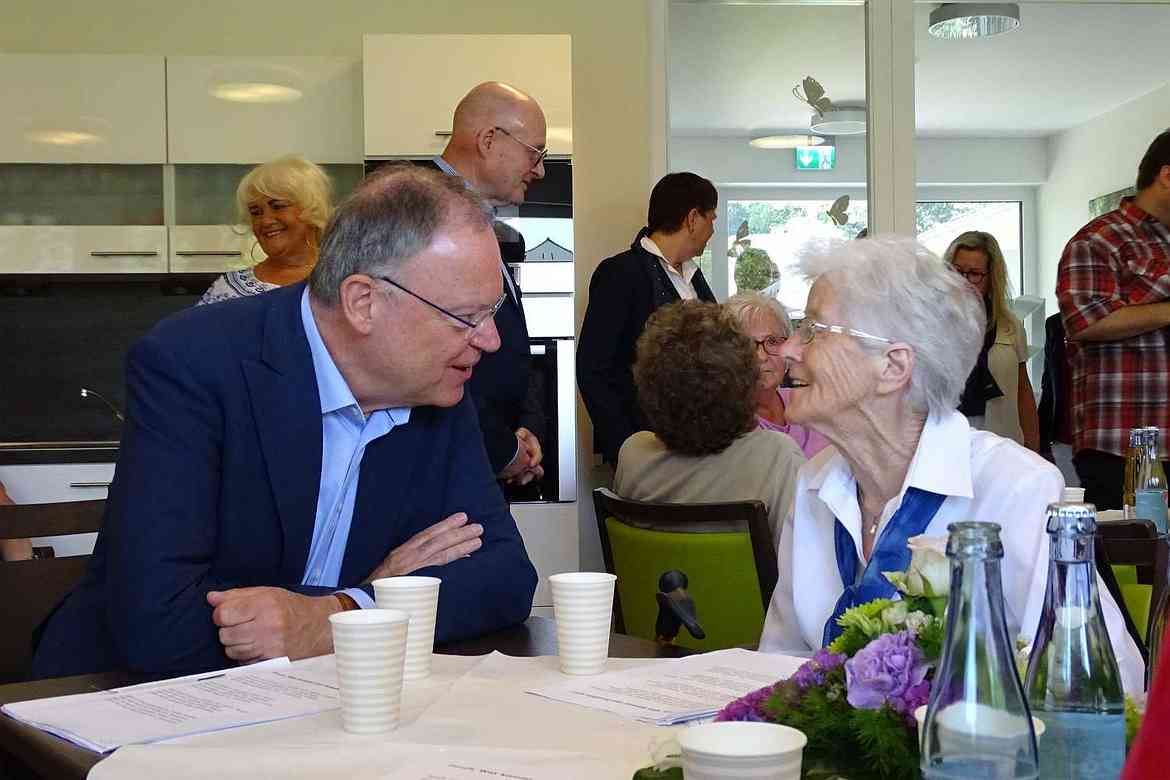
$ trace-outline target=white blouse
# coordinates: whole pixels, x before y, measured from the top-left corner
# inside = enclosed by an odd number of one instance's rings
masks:
[[[900,505],[907,488],[911,486],[947,496],[924,533],[945,538],[950,522],[985,521],[999,523],[1004,550],[1001,569],[1008,632],[1032,642],[1044,603],[1049,555],[1045,510],[1048,504],[1059,500],[1064,484],[1060,471],[1039,456],[1009,440],[987,432],[973,430],[958,411],[928,418],[900,493],[886,505],[879,519],[879,534]],[[768,610],[760,646],[762,652],[806,651],[820,648],[825,624],[843,590],[836,560],[833,523],[839,518],[860,552],[862,522],[854,478],[845,460],[832,445],[819,453],[799,471],[793,510],[784,523],[778,546],[779,579]],[[1098,591],[1125,690],[1132,694],[1144,689],[1144,663],[1115,602],[1098,577]]]

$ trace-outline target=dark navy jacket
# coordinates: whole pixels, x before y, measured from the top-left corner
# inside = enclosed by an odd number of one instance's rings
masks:
[[[228,666],[206,599],[207,591],[246,586],[278,586],[311,596],[335,590],[301,585],[315,522],[322,453],[321,405],[310,353],[300,316],[301,284],[253,297],[188,310],[166,319],[130,349],[127,359],[127,418],[103,526],[87,575],[47,621],[34,660],[34,676],[47,677],[123,669],[154,675],[177,675]],[[364,454],[339,587],[358,586],[391,550],[430,525],[459,510],[484,527],[483,547],[468,558],[415,572],[442,578],[435,640],[439,642],[480,635],[527,618],[537,578],[486,458],[473,404],[466,395],[455,408],[415,407],[408,424],[371,443]]]

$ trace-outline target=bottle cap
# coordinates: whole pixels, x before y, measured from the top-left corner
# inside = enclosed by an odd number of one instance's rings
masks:
[[[1077,502],[1057,502],[1047,505],[1047,532],[1052,533],[1057,533],[1069,535],[1087,535],[1096,533],[1096,505]]]
[[[1083,503],[1085,494],[1085,488],[1081,487],[1065,487],[1062,491],[1061,502],[1072,503]]]

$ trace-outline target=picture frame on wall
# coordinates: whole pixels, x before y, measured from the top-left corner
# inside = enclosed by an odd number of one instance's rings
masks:
[[[1089,215],[1091,219],[1101,216],[1118,208],[1122,198],[1132,196],[1136,194],[1136,186],[1131,186],[1090,199],[1088,203],[1089,209]]]

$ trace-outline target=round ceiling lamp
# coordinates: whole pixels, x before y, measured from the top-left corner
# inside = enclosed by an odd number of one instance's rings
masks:
[[[814,114],[810,119],[810,129],[814,132],[827,135],[848,135],[864,133],[866,129],[866,112],[864,108],[854,107],[837,107],[826,111],[822,114]]]
[[[1020,25],[1019,5],[1015,3],[946,3],[933,10],[929,16],[929,32],[932,36],[943,39],[966,39],[988,37],[1017,29]]]
[[[805,133],[806,134],[777,134],[753,137],[749,142],[751,146],[761,149],[787,149],[810,146],[818,146],[825,143],[826,139],[822,137]]]

